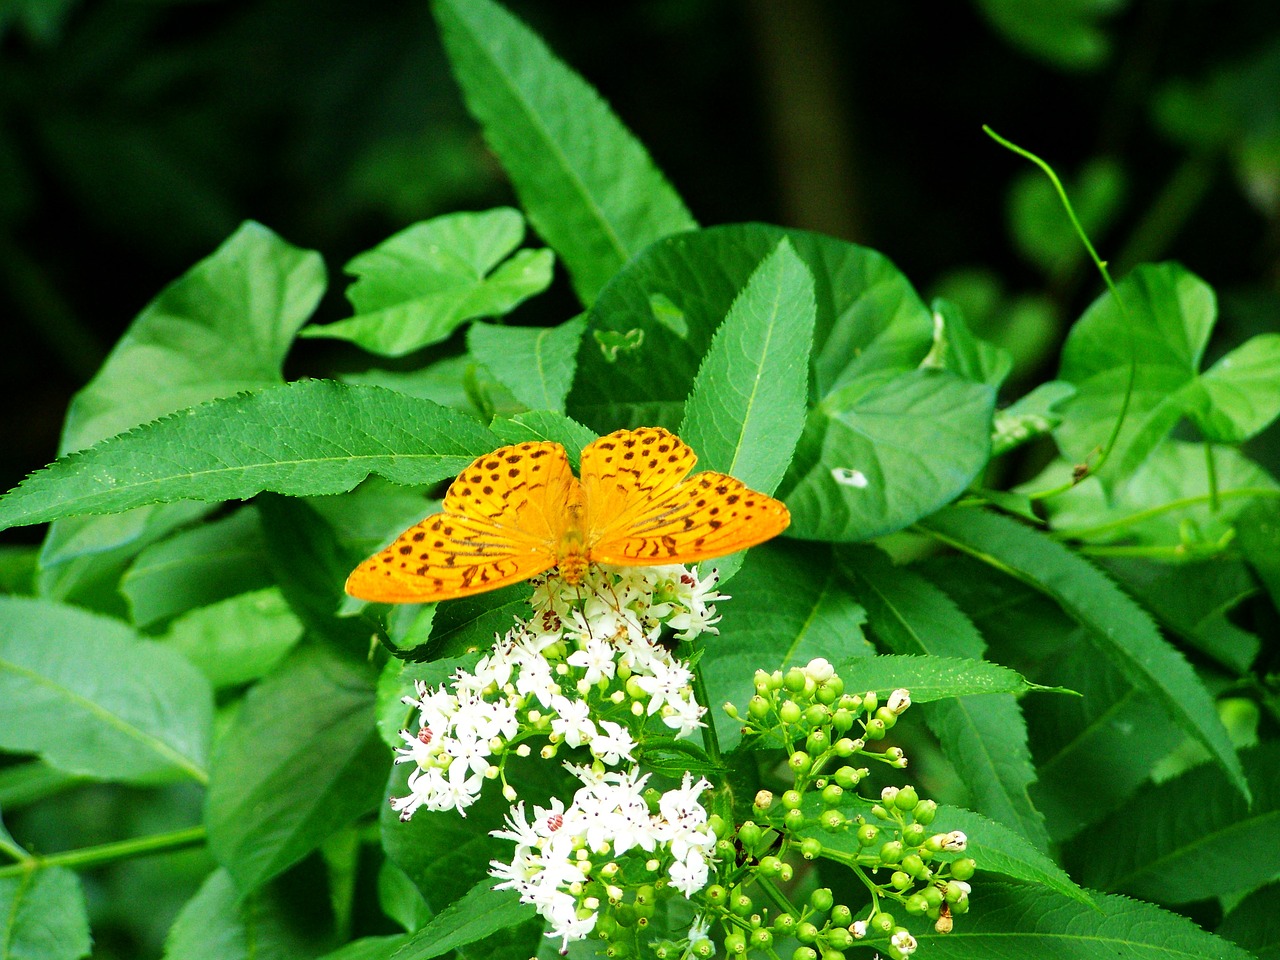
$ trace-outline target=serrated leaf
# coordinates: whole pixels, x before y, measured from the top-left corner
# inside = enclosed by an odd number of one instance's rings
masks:
[[[249,220],[209,256],[164,289],[134,320],[95,376],[72,400],[59,447],[59,455],[82,449],[145,422],[206,401],[282,381],[281,366],[295,334],[314,309],[325,289],[325,271],[319,254],[291,246],[262,225]],[[153,541],[193,516],[190,507],[141,510],[127,518],[64,521],[51,528],[42,557],[44,595],[62,598],[84,589],[95,579],[113,580],[138,545]]]
[[[492,436],[474,421],[438,405],[380,389],[316,380],[297,382],[211,402],[152,423],[55,462],[0,499],[0,528],[89,513],[114,513],[145,504],[188,499],[215,501],[246,498],[265,491],[301,496],[347,492],[372,472],[401,484],[429,483],[452,477],[476,457],[493,449]]]
[[[92,941],[85,902],[79,879],[70,869],[54,867],[29,871],[18,876],[0,877],[0,956],[10,960],[75,960],[89,955]]]
[[[698,453],[701,466],[733,475],[753,489],[772,494],[783,477],[804,424],[808,379],[808,362],[816,313],[812,276],[785,236],[751,275],[716,332],[696,376],[678,435]]]
[[[317,960],[386,960],[394,955],[399,948],[407,944],[411,938],[405,934],[363,937],[347,944],[335,951],[324,955]]]
[[[1143,811],[1140,818],[1112,817],[1093,826],[1063,849],[1067,865],[1088,886],[1172,904],[1187,903],[1251,889],[1273,878],[1280,863],[1280,744],[1271,742],[1243,751],[1241,757],[1254,800],[1251,805],[1211,767],[1202,765],[1165,782],[1139,791],[1130,801],[1132,809]]]
[[[896,688],[907,688],[913,703],[923,703],[947,698],[1001,693],[1020,694],[1036,688],[1014,670],[985,660],[954,657],[919,655],[882,655],[839,663],[839,673],[847,689],[859,691],[876,691],[883,699]]]
[[[521,903],[517,893],[509,890],[493,891],[491,881],[481,881],[463,896],[436,915],[399,950],[393,956],[393,960],[428,960],[529,920],[536,914],[533,905]]]
[[[1070,684],[1081,693],[1081,697],[1042,697],[1025,704],[1038,777],[1030,793],[1045,816],[1051,837],[1060,842],[1121,808],[1148,777],[1156,764],[1184,741],[1182,732],[1168,722],[1166,710],[1154,696],[1136,690],[1108,660],[1098,656],[1093,646],[1081,638],[1057,652],[1047,666],[1051,677]]]
[[[190,611],[174,620],[160,640],[166,647],[180,653],[200,670],[215,689],[243,684],[264,676],[283,659],[302,637],[303,625],[293,613],[277,587],[242,594]]]
[[[1009,519],[982,511],[951,508],[921,522],[921,526],[939,539],[994,566],[1050,596],[1084,628],[1096,649],[1110,660],[1135,687],[1158,698],[1177,725],[1206,749],[1235,786],[1247,797],[1248,787],[1234,749],[1205,688],[1182,655],[1165,642],[1141,608],[1087,561],[1051,539]]]
[[[722,745],[729,750],[741,738],[741,725],[724,714],[719,705],[731,700],[744,713],[753,689],[751,679],[756,669],[772,670],[821,656],[839,660],[855,656],[870,656],[874,651],[861,633],[866,614],[844,586],[827,548],[778,540],[752,549],[734,580],[733,599],[718,605],[720,637],[706,641],[701,664],[709,692],[709,719],[715,720]]]
[[[1077,394],[1065,408],[1065,419],[1054,435],[1068,459],[1084,464],[1106,445],[1123,404],[1131,362],[1135,363],[1132,395],[1112,453],[1096,475],[1110,489],[1132,474],[1184,415],[1192,419],[1210,442],[1237,443],[1259,432],[1280,413],[1280,335],[1270,334],[1248,341],[1202,376],[1199,366],[1216,318],[1216,299],[1211,287],[1177,264],[1140,265],[1118,285],[1125,312],[1109,293],[1096,300],[1075,324],[1064,346],[1059,378],[1077,385]]]
[[[38,752],[46,762],[67,772],[100,779],[142,783],[161,781],[180,775],[205,783],[213,703],[208,683],[182,656],[153,642],[141,640],[125,623],[52,602],[25,598],[0,598],[0,748],[20,752]]]
[[[703,230],[659,241],[629,263],[592,306],[568,409],[574,417],[603,432],[625,425],[660,423],[675,430],[679,422],[679,410],[692,390],[693,381],[714,334],[753,271],[786,237],[814,279],[816,310],[811,368],[811,396],[821,398],[847,383],[916,369],[932,343],[932,316],[904,276],[878,252],[814,233],[759,224],[739,224]],[[684,321],[685,335],[674,335],[668,323],[672,310]],[[627,345],[627,349],[603,350],[606,341]]]
[[[1217,934],[1251,951],[1257,960],[1277,960],[1280,956],[1280,915],[1274,908],[1280,893],[1280,883],[1271,883],[1256,890],[1229,912],[1217,930]]]
[[[251,509],[242,509],[228,516],[179,532],[143,550],[125,572],[120,585],[121,592],[128,600],[134,624],[141,628],[152,627],[186,611],[205,606],[270,584],[270,573],[264,559],[266,549],[257,512]]]
[[[457,327],[472,319],[505,315],[524,300],[545,290],[551,281],[554,257],[548,250],[521,250],[506,260],[524,238],[524,219],[518,211],[505,207],[479,213],[453,213],[413,225],[369,251],[356,256],[345,267],[346,272],[358,278],[347,291],[356,312],[351,318],[300,330],[300,336],[344,339],[378,355],[398,357],[448,338]]]
[[[233,876],[240,891],[251,892],[316,848],[327,836],[377,806],[390,757],[374,731],[374,677],[368,667],[348,663],[319,648],[301,648],[272,675],[250,690],[214,760],[206,802],[206,819],[211,853]]]
[[[542,411],[533,411],[516,415],[509,419],[499,418],[494,420],[489,427],[503,444],[548,440],[561,443],[565,448],[571,465],[576,469],[579,464],[581,451],[598,437],[593,431],[573,420],[558,414]]]
[[[432,4],[447,52],[469,108],[510,178],[533,225],[565,262],[581,301],[590,304],[609,277],[644,247],[663,236],[697,226],[687,210],[640,145],[590,86],[557,59],[534,33],[491,0],[437,0]]]
[[[1094,894],[1094,906],[1088,906],[1043,887],[1027,885],[983,884],[972,900],[971,912],[957,919],[952,933],[944,935],[930,933],[919,935],[920,953],[941,960],[1096,960],[1100,957],[1130,960],[1253,960],[1245,951],[1205,931],[1190,920],[1147,903],[1113,895]]]
[[[1012,827],[1036,847],[1045,850],[1049,844],[1042,817],[1027,793],[1036,776],[1026,742],[1025,722],[1015,700],[1006,694],[971,698],[948,699],[929,705],[923,710],[926,721],[971,792],[971,805],[987,816]],[[986,645],[971,622],[942,591],[912,571],[894,567],[880,551],[869,548],[842,548],[837,555],[839,566],[867,611],[875,635],[894,653],[980,658]]]
[[[989,460],[994,390],[946,371],[925,369],[853,384],[832,394],[812,410],[781,492],[793,516],[789,535],[804,539],[847,542],[859,541],[896,531],[950,502],[967,488]]]
[[[1038,884],[1070,898],[1092,905],[1091,896],[1074,883],[1069,875],[1051,859],[1016,832],[975,812],[943,803],[938,809],[936,822],[945,825],[946,830],[962,830],[969,840],[964,856],[975,859],[980,870],[1031,883]]]
[[[214,870],[186,904],[174,922],[165,941],[164,960],[307,960],[317,955],[322,937],[315,924],[297,923],[296,912],[275,889],[242,894],[227,870]]]
[[[473,324],[466,333],[469,352],[523,404],[532,410],[544,410],[563,413],[565,400],[572,383],[580,341],[586,325],[585,319],[578,317],[556,327],[544,328],[502,326],[480,323]]]

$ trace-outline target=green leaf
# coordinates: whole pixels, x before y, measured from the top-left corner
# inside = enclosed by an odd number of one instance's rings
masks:
[[[977,659],[920,655],[882,655],[840,663],[839,672],[847,689],[860,691],[874,690],[883,698],[897,688],[907,688],[914,703],[923,703],[947,698],[999,693],[1020,694],[1036,688],[1015,671],[1001,665]]]
[[[186,611],[205,606],[270,584],[270,572],[264,560],[266,549],[257,512],[252,509],[243,509],[223,518],[181,531],[143,550],[129,567],[121,581],[120,589],[129,602],[133,622],[140,628],[152,627]]]
[[[834,392],[811,412],[782,491],[793,517],[789,534],[806,540],[859,541],[896,531],[947,504],[964,491],[988,462],[995,391],[946,371],[925,369],[905,373],[888,380],[869,378]]]
[[[127,624],[49,601],[20,598],[0,598],[0,749],[39,753],[46,762],[67,772],[102,779],[149,784],[182,775],[204,783],[213,705],[208,683],[184,658],[156,643],[139,640]]]
[[[408,728],[416,712],[416,708],[403,702],[403,697],[415,695],[415,683],[419,681],[430,687],[437,687],[448,681],[458,669],[472,670],[480,657],[479,652],[420,663],[412,663],[396,659],[389,659],[380,674],[376,694],[377,727],[383,742],[392,749],[405,746],[399,732]]]
[[[299,923],[297,912],[277,890],[241,894],[228,871],[216,870],[210,874],[194,897],[189,900],[173,923],[165,943],[164,960],[308,960],[319,953],[321,936],[313,923]]]
[[[525,581],[476,597],[466,597],[444,602],[436,608],[429,651],[432,658],[460,656],[474,650],[484,650],[492,646],[496,634],[504,634],[512,626],[514,617],[529,614],[529,598],[533,590]]]
[[[1013,367],[1013,356],[1008,350],[978,338],[969,328],[958,305],[942,299],[936,299],[931,303],[934,325],[933,346],[921,366],[946,369],[975,382],[988,384],[997,390]]]
[[[430,917],[430,909],[411,879],[392,861],[384,859],[379,869],[377,881],[378,902],[384,914],[402,926],[407,932],[412,933],[421,928]]]
[[[1055,599],[1067,614],[1088,630],[1087,636],[1101,655],[1107,657],[1135,687],[1158,698],[1177,725],[1205,748],[1239,790],[1247,797],[1248,788],[1238,759],[1206,689],[1181,654],[1166,643],[1141,608],[1092,565],[1063,546],[1015,521],[982,511],[953,508],[922,521],[921,526],[939,539],[998,568]]]
[[[590,309],[569,409],[571,415],[603,433],[618,426],[659,423],[673,429],[715,332],[756,268],[786,237],[813,277],[816,307],[810,383],[812,397],[821,398],[847,383],[887,377],[917,368],[932,344],[933,317],[904,276],[887,259],[875,251],[818,234],[758,224],[739,224],[703,230],[657,242],[627,265]],[[673,332],[670,316],[678,313],[684,334]],[[615,351],[603,348],[609,343],[627,346]]]
[[[1251,889],[1274,878],[1280,858],[1280,745],[1272,741],[1241,753],[1253,797],[1251,805],[1211,767],[1203,765],[1158,785],[1141,790],[1129,801],[1131,810],[1141,810],[1141,817],[1112,817],[1095,825],[1063,848],[1067,866],[1088,886],[1172,904],[1188,903]]]
[[[1149,776],[1157,763],[1184,741],[1180,730],[1168,722],[1166,710],[1156,697],[1138,690],[1077,631],[1077,641],[1059,650],[1049,663],[1050,678],[1073,685],[1081,697],[1038,697],[1026,704],[1032,749],[1039,781],[1030,788],[1032,797],[1043,812],[1051,838],[1061,842],[1118,810],[1128,809],[1129,798]]]
[[[565,400],[573,380],[579,346],[586,325],[584,318],[575,318],[556,327],[546,328],[512,327],[477,323],[468,328],[467,341],[469,352],[523,404],[532,410],[545,410],[563,413]]]
[[[411,940],[407,934],[363,937],[347,944],[335,951],[323,955],[319,960],[386,960],[396,954],[399,948],[407,944]]]
[[[1087,70],[1100,66],[1110,53],[1111,41],[1098,23],[1124,5],[1124,0],[980,0],[979,7],[993,26],[1001,32],[1010,43],[1035,56],[1059,67],[1078,70]]]
[[[946,830],[962,830],[968,838],[965,856],[973,858],[981,870],[1014,879],[1041,885],[1063,895],[1093,906],[1090,896],[1072,881],[1069,875],[1051,859],[1016,832],[973,811],[944,804],[939,806],[936,822],[945,825]]]
[[[435,0],[432,7],[439,23],[446,50],[468,106],[510,178],[534,228],[561,256],[584,303],[592,302],[607,280],[642,248],[666,235],[695,227],[693,219],[643,149],[591,87],[556,58],[535,34],[491,0]]]
[[[1199,366],[1216,318],[1216,299],[1211,287],[1177,264],[1140,265],[1117,287],[1128,314],[1107,293],[1095,301],[1075,324],[1064,346],[1059,378],[1077,385],[1077,395],[1066,407],[1064,420],[1055,435],[1066,457],[1083,464],[1105,446],[1122,407],[1132,362],[1136,362],[1132,396],[1114,449],[1096,476],[1110,489],[1134,472],[1184,415],[1192,420],[1210,442],[1238,443],[1256,434],[1280,414],[1280,334],[1257,336],[1220,360],[1203,376]]]
[[[1280,500],[1270,499],[1256,502],[1242,514],[1237,528],[1239,545],[1244,555],[1265,587],[1274,605],[1280,610]]]
[[[247,221],[219,249],[168,286],[137,316],[96,375],[72,400],[59,447],[60,456],[81,449],[148,421],[209,400],[283,381],[281,366],[295,334],[314,309],[325,289],[324,266],[319,254],[293,247],[259,224]],[[99,575],[114,578],[137,544],[149,542],[191,517],[190,507],[144,511],[112,521],[79,520],[56,524],[50,532],[42,560],[46,567],[45,595],[67,597],[81,579]]]
[[[211,853],[235,878],[238,889],[251,892],[316,848],[327,836],[376,807],[390,757],[374,731],[374,677],[368,667],[345,662],[319,648],[301,648],[271,676],[250,690],[214,760],[205,807]]]
[[[346,272],[358,278],[347,291],[356,313],[352,317],[329,324],[304,328],[299,335],[350,340],[370,352],[396,358],[448,338],[457,327],[472,319],[505,315],[527,298],[542,292],[551,283],[554,258],[548,250],[523,250],[506,259],[524,239],[525,221],[518,211],[504,207],[480,213],[456,213],[415,224],[347,263]]]
[[[0,878],[0,955],[9,960],[75,960],[89,955],[92,943],[85,902],[79,879],[72,871],[58,867],[30,871],[17,876]]]
[[[264,676],[281,661],[301,638],[304,626],[292,612],[278,588],[268,588],[242,594],[193,610],[174,620],[161,640],[165,646],[178,652],[199,668],[215,689],[240,685]]]
[[[923,710],[926,721],[939,740],[945,754],[959,770],[972,796],[970,806],[1016,830],[1037,848],[1048,848],[1042,817],[1029,798],[1028,789],[1036,777],[1026,743],[1025,723],[1015,700],[1008,694],[938,701]],[[893,652],[902,655],[914,654],[975,659],[983,656],[984,642],[969,620],[942,591],[912,571],[893,567],[883,552],[870,548],[842,548],[837,554],[839,567],[866,608],[874,634]]]
[[[1239,527],[1238,518],[1258,498],[1280,496],[1280,484],[1264,469],[1234,448],[1217,446],[1212,449],[1219,502],[1216,509],[1211,505],[1205,445],[1168,439],[1158,446],[1119,491],[1108,498],[1097,479],[1090,477],[1062,494],[1044,501],[1051,522],[1058,536],[1103,543],[1127,541],[1139,544],[1193,548],[1196,544],[1215,545]],[[1066,474],[1066,464],[1058,464],[1030,486],[1042,487],[1046,478]]]
[[[496,891],[492,889],[492,881],[486,880],[478,883],[466,894],[438,913],[399,950],[393,956],[393,960],[428,960],[534,918],[535,912],[533,905],[521,903],[516,893],[509,890]]]
[[[811,275],[785,236],[752,274],[716,332],[696,376],[679,434],[698,453],[703,467],[731,474],[754,489],[771,494],[783,477],[804,424],[808,377],[808,363],[816,311]]]
[[[1280,883],[1271,883],[1256,890],[1230,911],[1217,930],[1218,935],[1230,940],[1251,951],[1258,960],[1277,960],[1280,956],[1280,916],[1275,909],[1276,898],[1280,895]]]
[[[992,457],[1003,454],[1053,430],[1061,423],[1062,417],[1057,408],[1076,393],[1075,386],[1055,380],[1043,383],[1005,409],[996,412],[993,424]]]
[[[969,913],[957,919],[952,933],[919,935],[920,954],[941,960],[1097,960],[1101,957],[1136,960],[1253,960],[1248,953],[1203,930],[1190,920],[1147,903],[1119,896],[1093,895],[1094,905],[1081,904],[1047,888],[1027,885],[982,884]]]
[[[821,656],[836,659],[871,655],[874,651],[862,635],[864,612],[846,589],[826,547],[776,540],[751,550],[733,583],[733,600],[718,604],[720,637],[706,641],[701,664],[709,693],[710,716],[716,720],[722,745],[730,749],[741,737],[741,724],[726,717],[719,705],[732,701],[744,712],[753,690],[751,678],[756,669],[772,670]]]
[[[265,490],[297,496],[347,492],[372,472],[402,484],[428,483],[452,477],[476,457],[492,449],[492,436],[475,422],[438,405],[373,387],[356,387],[318,380],[289,384],[212,402],[152,423],[61,460],[34,475],[0,501],[0,528],[81,514],[118,512],[146,504],[186,499],[216,501],[247,498]]]

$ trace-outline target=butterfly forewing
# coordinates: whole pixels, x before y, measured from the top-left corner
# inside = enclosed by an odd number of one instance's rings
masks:
[[[575,483],[564,449],[558,443],[532,442],[504,447],[474,461],[451,485],[440,513],[432,515],[404,532],[388,547],[360,565],[347,580],[347,593],[363,599],[385,602],[433,602],[486,591],[531,577],[555,565],[567,515],[567,498]]]
[[[641,428],[634,430],[620,430],[592,442],[582,452],[580,472],[587,508],[587,544],[594,557],[594,544],[622,534],[673,490],[693,467],[697,459],[692,449],[677,437],[662,428]]]
[[[630,514],[624,528],[610,523],[590,550],[592,561],[615,565],[645,565],[692,562],[717,557],[753,546],[782,532],[790,522],[789,512],[779,500],[754,491],[729,475],[704,470],[668,490],[663,497],[643,502],[644,510]]]

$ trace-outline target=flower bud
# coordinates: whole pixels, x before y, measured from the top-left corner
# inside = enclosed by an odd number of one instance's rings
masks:
[[[868,930],[868,922],[865,920],[858,920],[851,924],[849,929],[855,939],[862,939],[866,937]]]
[[[913,809],[919,801],[918,795],[913,786],[907,785],[900,789],[893,800],[893,804],[897,809],[905,812]]]
[[[787,724],[795,724],[799,722],[802,716],[802,712],[798,704],[792,700],[786,700],[779,706],[779,715],[783,722]]]
[[[772,792],[763,789],[757,792],[753,802],[753,806],[757,811],[762,812],[766,811],[772,806],[774,799]]]
[[[968,858],[962,858],[955,861],[951,864],[950,869],[951,876],[956,880],[967,881],[973,876],[976,866],[975,860]]]
[[[802,795],[797,791],[793,789],[785,791],[782,797],[782,804],[786,810],[791,810],[799,808],[802,803]]]
[[[816,658],[811,660],[804,671],[817,683],[822,683],[831,679],[834,675],[835,671],[831,664],[824,658]]]
[[[832,908],[834,901],[832,891],[828,888],[823,887],[815,889],[810,895],[809,900],[809,906],[815,911],[820,914],[824,914]]]
[[[751,698],[748,703],[748,716],[752,719],[758,721],[762,720],[767,717],[771,709],[769,701],[763,696],[756,695]]]
[[[895,714],[900,714],[910,707],[912,702],[908,690],[901,688],[893,690],[886,703],[886,707]]]
[[[793,693],[798,693],[804,689],[807,677],[802,669],[798,667],[793,667],[788,670],[783,679],[783,686],[789,691]]]
[[[810,837],[804,839],[801,843],[800,847],[802,855],[806,860],[814,860],[820,856],[823,848],[821,842],[814,838]]]

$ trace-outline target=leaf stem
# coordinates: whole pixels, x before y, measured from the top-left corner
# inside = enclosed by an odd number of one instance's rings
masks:
[[[52,854],[46,856],[24,855],[19,863],[0,868],[0,878],[19,875],[36,870],[58,866],[82,868],[157,853],[174,851],[201,844],[206,840],[206,829],[202,825],[181,830]]]
[[[1123,401],[1110,434],[1096,462],[1084,474],[1075,476],[1067,483],[1056,488],[1029,494],[1029,498],[1035,500],[1056,496],[1074,487],[1085,475],[1096,473],[1107,460],[1117,440],[1127,415],[1136,379],[1137,359],[1133,337],[1132,320],[1111,276],[1107,264],[1098,254],[1079,221],[1060,179],[1050,165],[1038,156],[1002,137],[985,124],[981,127],[985,133],[999,144],[1037,165],[1048,177],[1053,185],[1075,231],[1103,279],[1124,318],[1129,341],[1129,360],[1126,386]]]
[[[1209,508],[1211,513],[1217,513],[1220,508],[1220,502],[1218,486],[1218,481],[1212,445],[1209,441],[1205,441],[1204,447],[1206,462],[1206,474],[1208,486]]]
[[[1214,496],[1219,502],[1230,499],[1262,497],[1280,498],[1280,489],[1270,488],[1239,488],[1234,490],[1217,491],[1174,500],[1109,521],[1091,526],[1052,530],[1052,536],[1058,539],[1080,539],[1123,528],[1165,513],[1211,501]]]

